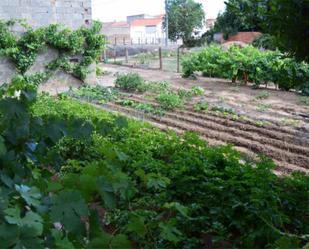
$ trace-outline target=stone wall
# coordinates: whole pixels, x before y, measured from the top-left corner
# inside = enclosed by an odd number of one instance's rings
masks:
[[[63,24],[72,28],[76,29],[81,26],[87,26],[91,24],[92,17],[91,4],[91,0],[0,0],[0,19],[4,19],[6,20],[20,18],[27,20],[28,24],[35,28],[48,25],[54,23],[58,23]]]

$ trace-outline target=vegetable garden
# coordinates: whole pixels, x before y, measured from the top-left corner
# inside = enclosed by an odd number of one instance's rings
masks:
[[[43,81],[44,75],[25,75],[26,71],[33,63],[43,44],[59,48],[61,57],[47,66],[46,75],[56,69],[61,69],[81,78],[87,73],[85,67],[95,60],[104,47],[104,38],[98,34],[98,26],[77,31],[61,30],[56,26],[34,31],[30,29],[20,38],[11,35],[7,27],[11,23],[0,23],[0,42],[1,54],[13,60],[20,74],[0,87],[0,249],[34,249],[45,248],[74,249],[87,248],[92,249],[105,248],[112,249],[139,248],[152,249],[193,248],[292,248],[307,249],[309,245],[309,180],[308,173],[309,157],[308,142],[302,143],[294,137],[296,131],[272,124],[258,123],[241,117],[234,109],[199,101],[205,94],[205,88],[198,86],[174,89],[168,82],[148,82],[136,74],[118,74],[115,88],[94,87],[86,86],[52,97],[45,93],[38,94],[38,87]],[[211,146],[204,140],[226,142],[260,155],[255,158],[248,158],[248,153],[241,153],[229,145]],[[127,118],[118,114],[111,114],[111,109],[129,116],[142,112],[146,120],[150,121],[153,125]],[[69,55],[83,54],[80,63],[70,62]],[[274,158],[275,163],[264,155]],[[279,176],[275,173],[285,173]]]

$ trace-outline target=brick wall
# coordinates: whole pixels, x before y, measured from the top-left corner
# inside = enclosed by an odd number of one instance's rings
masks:
[[[255,39],[261,35],[261,33],[259,32],[239,32],[235,35],[233,35],[228,38],[228,39],[223,41],[223,43],[235,41],[245,42],[243,43],[251,44]]]
[[[0,0],[0,19],[12,19],[19,18],[26,19],[30,25],[36,28],[41,26],[45,26],[54,23],[60,23],[75,29],[83,25],[90,25],[92,17],[91,4],[91,0]]]

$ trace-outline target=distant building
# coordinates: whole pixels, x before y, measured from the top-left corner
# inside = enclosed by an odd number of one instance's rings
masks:
[[[214,27],[216,20],[217,19],[206,19],[205,23],[206,31],[208,31]]]
[[[132,21],[130,25],[131,27],[130,32],[131,38],[133,41],[133,43],[151,44],[155,44],[162,43],[165,38],[165,34],[163,28],[163,16],[157,16],[157,17],[141,19],[136,19]]]
[[[144,44],[163,44],[165,40],[165,33],[163,29],[163,25],[164,15],[152,16],[144,14],[127,16],[127,21],[119,22],[103,23],[102,32],[106,35],[108,40],[110,44]]]
[[[130,24],[124,21],[125,22],[115,22],[103,23],[102,27],[102,31],[107,38],[109,44],[126,44],[131,43],[130,28]]]

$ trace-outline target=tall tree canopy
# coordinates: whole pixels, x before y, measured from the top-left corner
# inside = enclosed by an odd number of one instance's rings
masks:
[[[282,51],[286,51],[300,59],[309,60],[309,52],[308,48],[309,40],[309,0],[230,0],[225,4],[227,5],[226,10],[221,16],[220,14],[214,31],[228,34],[239,31],[259,31],[273,36],[277,47],[279,47]]]
[[[197,3],[193,0],[168,0],[168,10],[169,22],[168,20],[169,38],[172,40],[182,39],[185,45],[192,39],[192,36],[195,29],[203,28],[204,23],[205,15],[202,4]],[[165,21],[164,26],[165,28],[167,24]]]
[[[224,37],[226,38],[230,35],[238,32],[245,31],[261,31],[261,22],[259,14],[259,8],[258,4],[254,3],[254,1],[240,0],[230,0],[229,2],[225,2],[226,8],[224,12],[218,15],[217,20],[214,27],[214,31],[223,33]],[[246,15],[240,14],[242,13],[246,13]]]

